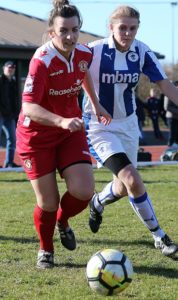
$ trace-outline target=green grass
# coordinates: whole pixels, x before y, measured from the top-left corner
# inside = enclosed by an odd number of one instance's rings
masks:
[[[58,240],[58,235],[54,235],[56,268],[49,270],[36,270],[36,258],[39,245],[33,222],[33,210],[35,203],[35,198],[30,184],[26,179],[26,175],[22,173],[0,173],[0,295],[0,299],[17,300],[86,300],[103,299],[104,297],[93,293],[87,284],[85,273],[87,261],[97,251],[104,248],[113,248],[121,250],[129,257],[133,264],[135,274],[131,285],[117,297],[109,297],[110,299],[135,300],[157,300],[178,300],[178,259],[173,260],[162,256],[160,252],[153,247],[152,237],[133,212],[127,198],[108,206],[105,211],[102,227],[98,234],[91,234],[88,225],[88,209],[72,219],[70,223],[75,231],[78,244],[77,250],[70,252],[63,248]],[[153,202],[160,224],[172,239],[178,241],[177,226],[178,196],[178,181],[177,166],[158,166],[154,167],[141,168],[140,172]],[[98,192],[111,179],[111,175],[106,169],[94,171],[96,182],[96,188]],[[65,190],[64,182],[59,181],[59,188],[62,194]]]

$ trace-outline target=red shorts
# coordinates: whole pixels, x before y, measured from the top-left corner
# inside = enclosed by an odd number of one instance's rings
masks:
[[[87,144],[85,132],[79,131],[73,133],[65,138],[56,145],[48,149],[43,149],[32,152],[26,153],[19,153],[20,158],[23,166],[28,178],[31,180],[36,179],[52,172],[58,169],[61,175],[64,169],[71,165],[78,163],[87,163],[91,164],[91,158]]]

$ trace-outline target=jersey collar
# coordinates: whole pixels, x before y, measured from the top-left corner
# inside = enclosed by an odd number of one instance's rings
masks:
[[[69,61],[61,54],[60,54],[54,46],[51,40],[49,43],[51,48],[52,48],[55,53],[56,56],[61,60],[67,64],[71,63],[73,59],[75,51],[75,49],[73,50],[70,57],[70,61]]]
[[[108,44],[110,49],[111,48],[112,49],[113,48],[117,50],[114,42],[113,35],[110,35],[108,39]],[[130,47],[128,51],[132,51],[135,52],[136,51],[135,46],[135,40],[134,40]]]

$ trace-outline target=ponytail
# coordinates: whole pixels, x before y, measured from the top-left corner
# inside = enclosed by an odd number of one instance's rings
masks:
[[[59,5],[64,6],[65,5],[69,5],[69,1],[67,0],[53,0],[53,4],[54,8],[57,7],[59,7]]]
[[[48,23],[49,29],[51,29],[53,27],[55,18],[59,16],[64,18],[68,18],[76,16],[78,18],[79,22],[79,26],[81,29],[82,23],[82,19],[79,11],[76,6],[69,4],[71,3],[67,0],[53,0],[53,8],[50,13]]]

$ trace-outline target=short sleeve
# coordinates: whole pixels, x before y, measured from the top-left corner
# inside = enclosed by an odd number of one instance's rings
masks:
[[[29,66],[29,71],[25,82],[22,99],[23,102],[30,102],[39,104],[41,101],[44,93],[46,89],[47,81],[47,68],[43,62],[43,61],[33,58],[32,59]]]
[[[164,71],[155,54],[150,50],[149,50],[145,52],[144,63],[142,71],[150,80],[151,82],[155,82],[161,80],[166,79],[167,77]]]

